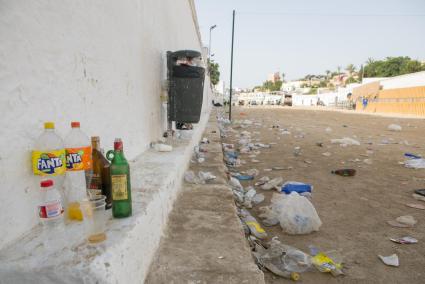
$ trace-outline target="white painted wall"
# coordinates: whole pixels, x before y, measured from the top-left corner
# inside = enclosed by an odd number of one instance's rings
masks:
[[[82,129],[89,135],[100,135],[102,147],[110,150],[114,137],[123,137],[126,156],[131,159],[146,150],[149,143],[162,135],[162,105],[160,100],[162,80],[165,76],[164,63],[166,50],[190,49],[201,50],[200,38],[192,1],[184,0],[90,0],[60,1],[38,0],[31,1],[17,0],[0,0],[0,111],[2,115],[0,122],[0,202],[2,206],[0,217],[0,248],[29,230],[38,222],[35,212],[38,190],[31,173],[30,158],[33,142],[41,132],[43,121],[55,121],[58,131],[63,137],[70,128],[69,123],[73,120],[81,121]],[[204,107],[211,101],[204,96]]]
[[[292,102],[293,106],[316,106],[318,97],[318,95],[298,95],[294,94],[293,96],[292,94]]]
[[[412,87],[425,86],[425,71],[421,71],[423,72],[418,72],[399,76],[388,78],[380,81],[380,83],[383,89],[387,89],[404,88]]]

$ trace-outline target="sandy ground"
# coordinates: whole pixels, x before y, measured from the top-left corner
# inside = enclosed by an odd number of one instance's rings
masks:
[[[260,154],[254,159],[261,161],[253,164],[247,154],[241,154],[241,159],[247,161],[243,166],[231,170],[241,171],[253,168],[260,170],[260,174],[256,179],[263,176],[275,177],[282,176],[285,182],[290,180],[310,183],[314,185],[313,197],[312,201],[323,223],[319,231],[308,235],[286,235],[279,226],[265,227],[269,237],[278,236],[281,241],[309,253],[308,245],[313,245],[324,251],[331,250],[340,250],[344,260],[344,268],[345,276],[335,278],[329,274],[317,272],[307,272],[302,274],[302,283],[425,283],[425,211],[408,207],[405,203],[417,203],[425,205],[425,202],[413,200],[412,193],[415,189],[425,188],[425,170],[409,169],[398,163],[404,161],[403,153],[410,152],[425,155],[425,120],[394,118],[338,112],[284,108],[234,108],[233,113],[233,120],[247,119],[261,123],[261,127],[253,125],[247,128],[234,128],[239,131],[246,130],[251,132],[253,139],[263,143],[275,142],[271,149],[262,149]],[[402,215],[412,215],[418,222],[414,228],[395,228],[385,223]],[[360,141],[362,145],[343,147],[329,143],[332,138],[351,137]],[[383,264],[377,254],[387,256],[395,253],[399,256],[400,267],[389,267]],[[252,208],[251,212],[256,218],[261,206],[269,205],[273,191],[265,191],[257,188],[257,192],[266,194],[266,200]],[[402,245],[391,242],[388,238],[410,236],[419,240],[418,244]],[[353,168],[357,170],[356,177],[342,177],[331,174],[332,169]],[[288,281],[266,272],[266,283],[281,283]],[[292,170],[266,172],[262,170],[274,166],[293,167]],[[400,124],[403,129],[399,132],[388,131],[387,126],[392,123]],[[279,129],[271,129],[272,124],[290,130],[291,135],[281,135]],[[224,139],[225,142],[237,144],[238,138],[232,135]],[[293,151],[296,146],[301,147],[301,156],[294,156]],[[242,182],[243,186],[253,185],[255,181]],[[379,145],[386,138],[391,144]],[[373,164],[364,164],[363,159],[369,159]],[[331,156],[327,157],[323,156],[323,152],[330,152]],[[323,147],[316,146],[316,142],[323,142]],[[332,132],[325,132],[326,127],[331,127]]]

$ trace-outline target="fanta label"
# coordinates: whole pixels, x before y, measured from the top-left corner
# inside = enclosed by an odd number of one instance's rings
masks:
[[[90,146],[86,147],[74,148],[67,148],[66,151],[66,170],[69,171],[74,171],[87,170],[92,168],[92,162],[91,158],[92,154],[92,150]]]
[[[66,169],[65,166],[65,150],[58,150],[54,151],[50,151],[46,152],[38,151],[32,151],[32,159],[33,171],[35,175],[57,175],[64,174]]]

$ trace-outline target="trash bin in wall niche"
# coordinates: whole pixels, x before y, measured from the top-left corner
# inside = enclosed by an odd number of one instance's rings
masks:
[[[168,92],[169,101],[168,110],[168,120],[183,123],[199,123],[202,106],[204,86],[205,70],[200,52],[191,50],[183,50],[174,52],[167,51],[167,62],[169,87]]]

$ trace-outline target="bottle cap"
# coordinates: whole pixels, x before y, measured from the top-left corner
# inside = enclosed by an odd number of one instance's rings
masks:
[[[71,127],[74,128],[79,128],[80,126],[80,122],[73,121],[72,123],[71,121]]]
[[[43,180],[45,181],[41,181],[40,186],[44,188],[47,187],[53,186],[54,183],[53,180]]]
[[[55,126],[54,122],[45,122],[44,125],[44,129],[54,129],[55,127]]]
[[[99,142],[100,140],[99,136],[92,136],[91,139],[92,142]]]
[[[121,139],[122,138],[116,138],[114,142],[114,150],[123,150],[123,143]]]

